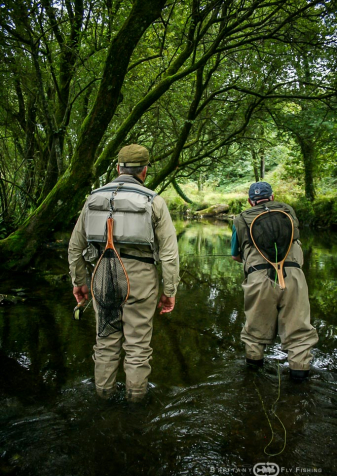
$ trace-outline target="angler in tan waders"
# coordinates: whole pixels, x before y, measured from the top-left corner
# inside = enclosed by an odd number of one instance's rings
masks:
[[[311,350],[318,340],[317,332],[310,322],[310,309],[307,284],[302,270],[303,260],[303,255],[299,238],[298,220],[292,207],[284,203],[275,201],[271,186],[265,182],[252,183],[249,192],[249,202],[252,208],[241,213],[234,221],[232,240],[232,258],[244,264],[245,279],[243,283],[246,322],[241,333],[241,340],[245,343],[246,359],[248,364],[262,367],[265,346],[272,343],[279,333],[283,350],[287,352],[291,378],[301,381],[308,377],[312,357]],[[261,255],[254,244],[250,232],[253,221],[258,215],[267,211],[274,212],[278,210],[284,212],[290,217],[293,224],[293,234],[289,244],[290,250],[285,259],[283,276],[285,285],[284,289],[280,285],[273,268]]]
[[[126,376],[126,398],[132,402],[141,401],[146,394],[148,381],[151,370],[152,349],[150,346],[153,327],[153,317],[157,305],[159,284],[155,263],[162,263],[163,291],[158,304],[161,314],[171,312],[175,305],[175,297],[179,280],[179,260],[176,233],[168,209],[162,197],[143,186],[149,165],[149,151],[144,147],[134,144],[121,149],[118,156],[118,178],[105,186],[92,192],[85,204],[71,236],[69,247],[69,262],[75,298],[79,302],[88,297],[88,288],[86,284],[86,269],[84,256],[89,256],[91,260],[96,260],[104,248],[106,237],[106,221],[110,212],[114,221],[114,245],[121,258],[128,276],[130,285],[130,294],[123,308],[122,321],[122,330],[114,332],[108,336],[100,337],[98,332],[94,348],[95,382],[98,395],[107,399],[116,391],[116,379],[122,347],[125,351],[124,368]]]

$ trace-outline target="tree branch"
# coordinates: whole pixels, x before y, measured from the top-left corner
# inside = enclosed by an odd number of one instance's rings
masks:
[[[0,177],[0,180],[4,182],[8,183],[14,186],[24,193],[30,200],[35,207],[37,206],[37,203],[35,199],[26,191],[20,186],[17,184],[7,179],[5,179],[2,177]]]

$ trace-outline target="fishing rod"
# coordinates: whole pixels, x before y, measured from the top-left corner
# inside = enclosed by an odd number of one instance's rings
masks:
[[[188,257],[221,257],[230,257],[233,255],[229,254],[210,254],[204,255],[190,254],[186,254],[184,255],[180,255],[181,258]]]

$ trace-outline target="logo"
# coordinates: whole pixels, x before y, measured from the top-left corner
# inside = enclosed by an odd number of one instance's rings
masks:
[[[256,194],[260,194],[260,189],[256,188],[258,189],[255,189],[254,193]]]
[[[256,476],[267,475],[272,476],[276,476],[279,474],[280,470],[279,466],[275,463],[271,463],[267,462],[269,463],[257,463],[253,468],[253,474]]]

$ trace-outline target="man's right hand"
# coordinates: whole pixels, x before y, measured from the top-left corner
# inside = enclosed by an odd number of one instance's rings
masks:
[[[73,289],[73,295],[74,295],[77,302],[78,303],[79,303],[84,300],[88,300],[89,290],[87,285],[82,285],[84,286],[74,286]]]
[[[160,314],[167,313],[173,311],[173,310],[175,306],[175,297],[169,297],[163,294],[161,296],[157,307],[160,308],[161,308]]]

